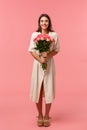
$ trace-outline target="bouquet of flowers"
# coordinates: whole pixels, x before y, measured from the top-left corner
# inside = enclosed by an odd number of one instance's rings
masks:
[[[51,37],[47,34],[39,34],[39,36],[38,34],[36,38],[34,38],[34,42],[36,45],[37,46],[33,49],[39,50],[39,53],[42,54],[45,52],[48,52],[46,53],[50,52],[50,50],[51,44],[55,42],[54,38]],[[42,63],[42,66],[43,70],[46,70],[47,66],[47,63]]]

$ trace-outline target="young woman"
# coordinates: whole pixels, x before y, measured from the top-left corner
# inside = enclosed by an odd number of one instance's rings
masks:
[[[56,32],[52,30],[52,25],[50,17],[49,18],[48,14],[41,14],[38,20],[38,29],[36,31],[32,33],[30,42],[30,46],[29,46],[28,50],[34,58],[33,68],[32,73],[31,87],[30,96],[31,100],[35,102],[38,112],[38,116],[37,125],[40,126],[49,126],[50,124],[49,112],[50,112],[51,105],[55,97],[55,65],[53,57],[54,56],[60,51],[60,47],[58,41],[58,37]],[[48,34],[49,36],[54,38],[55,42],[53,45],[53,47],[49,53],[45,53],[45,52],[40,56],[38,51],[35,50],[35,46],[34,39],[38,34]],[[42,63],[47,63],[47,70],[45,74],[41,66]],[[45,100],[45,114],[44,116],[42,110],[42,106],[43,96]]]

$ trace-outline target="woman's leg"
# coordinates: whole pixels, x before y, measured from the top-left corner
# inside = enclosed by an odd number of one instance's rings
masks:
[[[38,116],[37,125],[40,127],[44,125],[43,118],[42,105],[43,92],[43,82],[42,84],[40,94],[39,101],[40,102],[36,103],[36,105],[38,112]]]
[[[44,123],[45,128],[46,127],[50,126],[49,115],[50,110],[51,106],[51,103],[47,104],[45,104],[45,110]]]
[[[48,119],[49,119],[49,114],[51,107],[51,103],[47,104],[45,104],[45,118]]]

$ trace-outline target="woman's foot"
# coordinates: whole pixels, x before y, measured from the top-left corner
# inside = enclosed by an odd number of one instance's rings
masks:
[[[46,127],[50,126],[50,120],[49,116],[44,116],[44,126]]]
[[[37,125],[40,127],[42,127],[44,124],[43,116],[38,116]]]

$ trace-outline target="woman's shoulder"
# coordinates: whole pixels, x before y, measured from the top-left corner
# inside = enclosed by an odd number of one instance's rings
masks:
[[[31,35],[35,36],[39,34],[39,32],[35,32],[37,31],[31,33],[33,34]]]
[[[54,32],[50,32],[51,35],[55,37],[59,36],[58,35],[57,32],[53,31]]]
[[[32,38],[32,39],[36,37],[38,37],[36,36],[40,33],[38,32],[32,32],[31,36]]]

